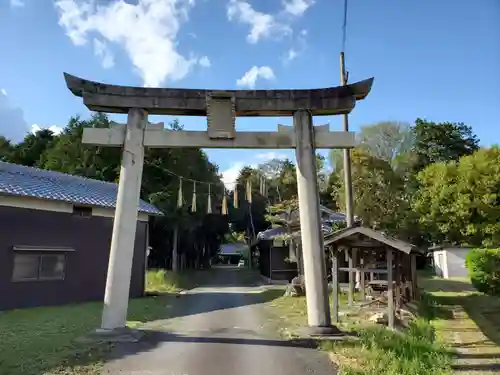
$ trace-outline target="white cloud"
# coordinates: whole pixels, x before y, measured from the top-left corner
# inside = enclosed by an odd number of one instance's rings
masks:
[[[41,130],[47,129],[52,131],[55,135],[57,135],[61,133],[63,129],[64,128],[53,125],[55,126],[45,127],[47,126],[40,126],[36,124],[33,124],[31,127],[31,133],[35,133]]]
[[[293,47],[289,49],[286,56],[286,61],[291,61],[295,59],[298,55],[298,53]]]
[[[222,180],[227,189],[231,190],[234,189],[235,183],[239,175],[240,170],[246,165],[249,165],[242,162],[237,162],[232,164],[229,168],[222,172]]]
[[[211,66],[211,63],[208,57],[206,56],[202,56],[198,61],[199,65],[203,67],[207,67],[207,68]]]
[[[28,133],[34,133],[42,129],[49,129],[55,134],[59,134],[63,129],[57,126],[44,127],[34,124],[30,127],[26,123],[22,109],[11,104],[8,97],[5,89],[0,89],[0,135],[5,137],[15,143],[21,142]]]
[[[11,104],[8,97],[5,89],[0,89],[0,134],[10,140],[16,143],[22,141],[29,130],[28,126],[24,119],[24,114],[21,108]]]
[[[252,7],[248,2],[241,0],[230,0],[227,7],[227,16],[230,21],[237,21],[250,26],[250,32],[247,37],[247,41],[250,43],[257,43],[260,39],[269,38],[280,38],[292,33],[290,26],[286,24],[277,21],[276,16],[256,11]]]
[[[253,44],[262,39],[280,39],[285,36],[292,34],[291,24],[294,19],[302,16],[308,8],[314,4],[314,0],[282,0],[283,9],[276,14],[263,13],[254,9],[247,0],[229,0],[227,7],[227,16],[230,21],[235,21],[250,26],[250,31],[247,37],[247,41]]]
[[[296,46],[292,47],[289,49],[284,57],[284,63],[288,63],[294,60],[300,55],[303,53],[306,48],[307,44],[306,38],[307,34],[307,29],[302,29],[304,30],[301,30],[295,42]]]
[[[24,7],[25,5],[23,1],[21,0],[10,0],[10,6],[13,7]]]
[[[239,175],[240,171],[243,167],[248,166],[255,169],[258,165],[266,162],[273,159],[283,159],[287,157],[286,153],[282,153],[273,151],[268,152],[262,153],[257,154],[253,162],[249,162],[239,161],[232,163],[229,168],[228,168],[222,172],[222,179],[227,189],[232,190]]]
[[[266,66],[256,67],[258,66],[253,66],[250,70],[245,73],[241,78],[237,80],[237,85],[241,87],[247,87],[253,89],[255,86],[257,79],[259,78],[267,80],[271,80],[275,78],[274,72],[270,67]]]
[[[59,23],[73,43],[78,46],[86,44],[90,34],[100,35],[100,39],[112,43],[118,44],[124,48],[144,83],[145,87],[156,87],[167,81],[179,80],[185,77],[197,61],[197,58],[187,58],[179,53],[177,49],[177,36],[182,24],[188,20],[188,14],[194,5],[194,0],[138,0],[134,5],[122,0],[110,2],[97,2],[93,0],[56,0],[55,5],[60,14]]]
[[[286,154],[282,152],[270,151],[269,152],[261,153],[256,155],[256,158],[260,160],[264,160],[281,159],[285,158],[288,156]]]
[[[313,5],[314,5],[315,1],[313,0],[283,0],[283,3],[285,11],[294,16],[300,16],[305,13],[305,11]]]
[[[95,55],[101,59],[101,64],[104,69],[108,69],[114,66],[114,57],[112,53],[106,43],[101,41],[98,39],[94,38],[93,42],[94,46],[94,51]]]

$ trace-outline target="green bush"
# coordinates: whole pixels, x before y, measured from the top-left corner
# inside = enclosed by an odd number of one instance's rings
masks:
[[[500,296],[500,249],[473,249],[467,255],[466,260],[466,264],[473,286],[479,291],[491,295]]]

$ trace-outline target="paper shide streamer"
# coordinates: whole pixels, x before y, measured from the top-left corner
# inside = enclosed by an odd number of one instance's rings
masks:
[[[191,181],[193,184],[193,188],[191,204],[190,208],[191,212],[197,212],[197,184],[206,184],[208,188],[207,207],[207,214],[213,214],[213,199],[212,195],[213,191],[213,183],[198,181],[176,175],[179,179],[177,199],[177,205],[178,210],[184,206],[184,180]],[[245,199],[250,205],[253,199],[252,188],[252,182],[249,177],[245,183]],[[226,188],[223,187],[222,194],[221,215],[228,215],[228,200]],[[260,184],[259,189],[260,196],[267,197],[267,182],[264,176],[260,176],[259,179]],[[239,184],[235,184],[233,191],[233,205],[236,209],[240,208],[239,199]]]

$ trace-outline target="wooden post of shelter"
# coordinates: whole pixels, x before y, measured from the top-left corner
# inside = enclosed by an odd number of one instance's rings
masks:
[[[418,289],[417,279],[416,260],[416,254],[410,254],[411,260],[410,258],[411,280],[411,287],[412,299],[414,299],[419,298]]]
[[[338,269],[338,256],[339,252],[336,246],[332,249],[331,255],[332,253],[332,267],[331,271],[332,275],[332,314],[334,323],[339,323],[339,292]]]
[[[348,305],[349,307],[353,307],[354,301],[354,295],[355,277],[355,273],[353,270],[356,260],[355,261],[356,253],[356,249],[354,248],[349,248],[348,253],[348,266],[349,270],[348,273],[349,277],[348,282]]]
[[[362,253],[364,254],[360,256],[360,265],[361,269],[360,274],[360,282],[359,286],[360,290],[360,297],[362,301],[365,301],[366,300],[365,289],[365,270],[364,272],[365,264],[364,260],[365,258],[365,252]]]
[[[387,307],[388,323],[388,327],[393,330],[394,326],[394,304],[393,281],[393,250],[388,248],[386,253],[387,269],[387,299],[388,303]]]
[[[394,270],[395,288],[394,293],[395,291],[395,312],[398,312],[401,306],[401,278],[402,274],[401,265],[401,254],[398,250],[394,254],[394,263],[395,265]]]
[[[373,248],[370,248],[369,259],[370,263],[372,263],[376,264],[377,260],[377,257],[375,253]],[[372,270],[369,274],[369,278],[370,282],[374,281],[374,273]]]

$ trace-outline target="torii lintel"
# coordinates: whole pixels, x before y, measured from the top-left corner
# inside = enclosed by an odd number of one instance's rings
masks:
[[[374,77],[348,85],[327,88],[287,90],[212,90],[169,88],[151,88],[111,85],[87,80],[64,73],[65,80],[68,88],[75,95],[83,98],[84,103],[90,110],[111,113],[128,113],[129,108],[141,108],[153,115],[206,116],[209,111],[210,103],[225,99],[231,101],[234,108],[234,115],[250,117],[259,116],[292,116],[297,109],[308,109],[313,116],[346,114],[351,112],[355,105],[356,101],[364,99],[370,93]]]
[[[243,132],[236,132],[234,137],[211,137],[208,131],[176,131],[164,129],[164,123],[153,124],[147,123],[144,130],[143,146],[150,148],[181,148],[185,147],[208,148],[268,149],[293,149],[297,147],[296,137],[291,126],[278,125],[277,131]],[[110,128],[84,128],[82,143],[110,147],[123,147],[126,135],[126,124],[112,123]],[[355,132],[329,131],[329,125],[314,126],[315,149],[348,148],[355,147]]]

